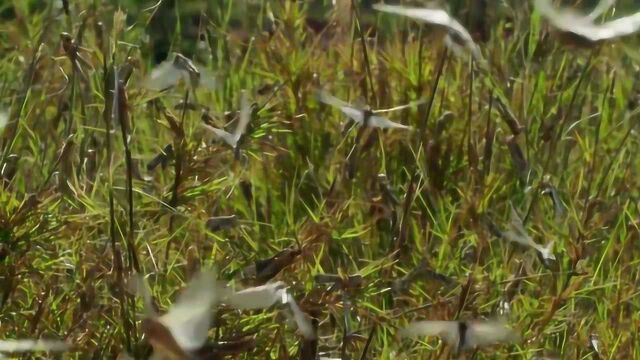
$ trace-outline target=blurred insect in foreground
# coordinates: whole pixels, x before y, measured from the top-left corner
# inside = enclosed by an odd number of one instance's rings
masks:
[[[142,330],[154,351],[154,358],[173,358],[186,359],[205,345],[207,339],[211,321],[210,313],[213,306],[217,304],[221,296],[217,288],[215,274],[208,272],[204,272],[197,275],[182,292],[166,314],[159,316],[155,313],[150,292],[140,275],[132,278],[132,285],[134,292],[141,294],[144,300],[145,318],[142,322]]]
[[[640,12],[608,22],[600,24],[595,24],[594,20],[608,10],[615,2],[614,0],[602,0],[594,10],[589,15],[583,15],[569,9],[560,9],[554,8],[549,0],[535,0],[534,6],[540,14],[550,22],[550,24],[558,30],[560,36],[560,40],[566,44],[584,47],[590,47],[604,41],[626,36],[633,34],[640,30]]]
[[[379,11],[408,17],[420,22],[430,24],[441,28],[447,32],[445,36],[445,43],[454,53],[458,54],[464,51],[468,51],[477,63],[482,64],[485,62],[480,49],[474,41],[467,29],[451,16],[444,9],[431,8],[416,8],[392,5],[380,4],[374,4],[373,8]]]
[[[150,89],[155,90],[164,90],[171,87],[176,86],[182,81],[190,85],[192,89],[200,87],[208,89],[214,89],[216,85],[215,76],[211,74],[203,67],[195,65],[190,59],[179,53],[174,53],[170,58],[161,63],[153,69],[146,82],[145,86]]]
[[[418,105],[425,100],[419,100],[406,105],[404,105],[388,109],[372,110],[370,108],[360,109],[333,96],[322,90],[319,90],[317,94],[318,101],[335,107],[339,109],[347,116],[359,125],[362,126],[386,129],[390,128],[397,129],[412,130],[412,127],[393,122],[384,117],[377,116],[378,113],[400,110],[409,107]]]
[[[234,291],[226,290],[225,297],[221,300],[234,309],[244,310],[265,309],[279,303],[288,305],[293,315],[294,320],[300,332],[306,340],[312,340],[318,338],[315,329],[309,317],[302,311],[293,297],[286,290],[284,282],[279,282],[270,283],[260,286],[247,288],[239,291]]]
[[[411,323],[406,327],[400,330],[398,334],[401,337],[408,337],[437,336],[450,346],[455,347],[455,353],[459,353],[463,351],[476,349],[482,347],[504,343],[513,343],[519,341],[519,335],[504,322],[500,320],[475,320],[471,321],[419,321]]]
[[[4,358],[2,353],[15,353],[38,352],[64,352],[69,350],[70,346],[66,342],[55,340],[33,339],[17,339],[15,340],[0,340],[0,358]]]
[[[233,148],[237,157],[239,148],[238,147],[240,139],[242,138],[251,119],[251,110],[246,92],[247,91],[242,91],[241,98],[241,105],[238,123],[233,133],[230,133],[224,130],[203,123],[202,126]]]
[[[146,314],[142,324],[142,329],[147,339],[153,348],[156,358],[187,359],[203,348],[206,344],[211,323],[211,311],[217,307],[220,303],[224,303],[233,308],[241,310],[266,309],[279,302],[289,306],[299,330],[306,339],[311,339],[317,337],[308,317],[299,307],[292,296],[286,291],[284,282],[277,282],[238,291],[234,291],[216,279],[215,273],[208,271],[197,274],[183,291],[168,312],[161,316],[156,315],[150,291],[141,276],[137,275],[132,278],[131,291],[142,295]]]
[[[219,355],[249,351],[256,345],[252,337],[241,337],[239,340],[207,343],[208,333],[211,326],[211,311],[217,307],[220,302],[231,296],[230,290],[222,283],[216,280],[215,272],[207,271],[196,275],[182,292],[168,312],[159,317],[155,312],[150,291],[141,276],[137,275],[132,278],[132,290],[142,295],[144,302],[145,318],[142,322],[142,329],[154,352],[151,359],[170,359],[215,358]],[[123,358],[133,358],[124,354]]]

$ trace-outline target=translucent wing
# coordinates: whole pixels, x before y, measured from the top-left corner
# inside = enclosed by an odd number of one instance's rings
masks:
[[[251,118],[251,110],[246,92],[247,91],[242,91],[241,98],[241,105],[238,125],[235,130],[233,136],[236,143],[237,143],[242,135],[246,130],[246,128]]]
[[[473,53],[475,57],[481,58],[479,51],[470,34],[466,28],[444,10],[440,9],[417,8],[380,4],[376,4],[372,7],[379,11],[405,16],[413,19],[419,21],[447,28],[451,32],[463,43],[465,47]]]
[[[70,346],[66,343],[62,341],[53,340],[31,339],[21,339],[17,340],[0,340],[0,352],[9,353],[36,352],[63,352],[69,350]]]
[[[234,308],[242,310],[259,309],[264,309],[274,305],[277,301],[286,302],[287,300],[287,295],[284,289],[284,283],[280,282],[266,284],[261,286],[249,288],[233,293],[224,298],[224,302]]]
[[[554,241],[553,240],[544,245],[536,244],[536,248],[544,259],[551,260],[556,260],[556,258],[553,252]]]
[[[142,295],[144,305],[145,315],[147,317],[154,317],[157,315],[153,306],[153,304],[151,292],[144,279],[142,274],[133,273],[131,277],[128,284],[128,288],[129,292],[135,295]]]
[[[172,60],[166,60],[153,69],[145,84],[146,87],[153,90],[162,90],[177,85],[181,80],[185,81],[189,81],[189,75],[183,70],[176,68]]]
[[[399,335],[402,337],[410,337],[412,338],[426,336],[437,336],[451,346],[457,346],[459,341],[459,326],[457,321],[420,321],[411,323],[406,327],[400,330]]]
[[[393,5],[379,4],[374,4],[373,7],[376,10],[388,13],[409,17],[420,21],[445,27],[449,27],[453,20],[445,10],[439,9],[416,8]]]
[[[482,66],[485,66],[486,64],[484,57],[483,57],[479,47],[473,42],[462,43],[463,45],[459,44],[450,34],[445,35],[445,44],[448,49],[452,51],[453,54],[461,58],[469,53],[471,54],[474,60]]]
[[[465,53],[465,48],[454,41],[452,37],[448,34],[445,37],[445,44],[448,49],[456,56],[462,58]]]
[[[553,7],[550,0],[534,0],[534,7],[541,15],[543,17],[549,21],[552,26],[557,28],[562,31],[575,33],[580,36],[584,36],[592,31],[593,24],[591,22],[588,18],[576,12],[566,9],[558,9]],[[591,38],[588,35],[587,38]]]
[[[349,106],[346,106],[339,109],[350,118],[358,124],[361,125],[363,124],[364,115],[363,111]]]
[[[198,70],[200,73],[199,86],[206,89],[210,90],[214,90],[218,87],[217,75],[202,66],[197,66]]]
[[[519,339],[519,335],[502,321],[495,320],[493,321],[475,321],[467,323],[468,327],[466,333],[464,347],[466,349],[471,349],[496,344],[517,342]]]
[[[534,244],[532,240],[527,236],[529,235],[525,235],[518,233],[517,233],[511,230],[507,230],[502,233],[504,238],[509,241],[513,242],[518,243],[525,246],[530,247]]]
[[[625,36],[632,34],[640,30],[640,13],[636,13],[636,14],[620,18],[606,23],[601,25],[599,31],[600,37],[603,39]]]
[[[7,125],[8,121],[8,114],[5,112],[0,112],[0,130],[1,130]]]
[[[219,297],[217,281],[214,272],[204,272],[197,275],[180,295],[174,304],[166,314],[158,318],[159,322],[169,329],[176,342],[183,350],[188,352],[196,350],[202,347],[205,343],[210,325],[212,307],[217,302]]]
[[[410,127],[399,123],[393,122],[391,121],[386,118],[378,116],[371,116],[368,121],[369,126],[374,127],[382,128],[384,129],[388,128],[401,129],[409,130],[412,128]]]
[[[555,260],[555,256],[553,253],[553,241],[544,246],[537,243],[530,237],[520,217],[514,207],[511,204],[511,210],[509,230],[502,232],[503,236],[506,240],[518,243],[532,248],[538,251],[544,259]]]
[[[422,98],[411,102],[410,103],[397,106],[391,108],[381,109],[377,109],[373,111],[372,111],[375,115],[380,113],[397,111],[412,107],[415,107],[422,104],[426,103],[426,98]]]
[[[554,8],[549,0],[535,0],[534,5],[537,10],[555,27],[564,32],[572,33],[577,35],[592,42],[596,42],[632,34],[640,30],[640,13],[617,19],[613,21],[598,25],[593,23],[594,19],[611,6],[608,2],[608,0],[604,0],[590,15],[581,15],[573,11],[566,9],[558,9]]]
[[[528,237],[528,235],[522,220],[513,206],[514,205],[510,205],[510,230],[517,234],[521,235],[524,237]]]
[[[550,0],[534,0],[534,7],[538,12],[555,26],[562,29],[566,29],[577,24],[581,24],[583,25],[592,23],[588,18],[569,9],[560,9],[554,8]]]
[[[319,90],[317,94],[318,100],[324,103],[338,108],[347,116],[353,120],[357,123],[361,125],[363,121],[364,116],[363,111],[355,108],[349,104],[325,92],[326,91]]]
[[[293,297],[289,293],[288,295],[287,301],[290,307],[299,330],[303,337],[308,340],[312,340],[317,337],[315,331],[311,322],[305,313],[301,310]]]
[[[221,139],[229,145],[234,148],[236,147],[237,143],[236,137],[232,134],[225,131],[221,129],[216,128],[206,124],[202,124],[203,127],[214,134],[216,136]]]
[[[317,92],[317,96],[318,100],[326,104],[339,108],[352,106],[348,103],[333,96],[326,92],[322,90],[318,90]]]

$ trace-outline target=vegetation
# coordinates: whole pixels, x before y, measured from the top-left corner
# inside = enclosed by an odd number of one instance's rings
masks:
[[[478,359],[544,356],[567,358],[640,358],[638,278],[638,160],[638,53],[634,36],[585,49],[563,45],[528,2],[451,1],[450,10],[473,34],[487,63],[484,67],[448,51],[438,30],[404,18],[372,11],[368,2],[331,1],[150,1],[131,4],[90,0],[38,2],[14,0],[0,4],[0,104],[9,121],[0,132],[0,333],[3,338],[57,338],[73,344],[75,350],[63,356],[103,359],[125,351],[143,359],[152,351],[140,330],[143,302],[131,293],[126,282],[134,272],[144,274],[159,308],[165,311],[198,269],[216,269],[219,278],[239,288],[282,280],[305,313],[318,320],[318,352],[323,356],[357,359],[446,358],[455,350],[435,338],[399,339],[395,332],[410,321],[491,318],[501,314],[522,337],[519,342],[466,353]],[[240,311],[221,306],[215,314],[209,340],[216,343],[255,339],[253,346],[228,351],[238,358],[300,358],[306,342],[279,309]],[[217,78],[216,88],[183,84],[161,92],[144,87],[151,71],[171,52],[180,52]],[[384,109],[414,102],[413,106],[384,115],[414,130],[354,127],[340,111],[317,100],[319,88],[344,101]],[[251,103],[251,121],[236,151],[203,129],[202,122],[233,132],[243,89]],[[536,244],[553,243],[552,254],[542,257],[532,248],[507,241],[513,209]]]

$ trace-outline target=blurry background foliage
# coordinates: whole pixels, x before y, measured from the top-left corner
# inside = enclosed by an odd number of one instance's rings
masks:
[[[126,11],[129,22],[139,18],[142,10],[158,5],[156,16],[152,18],[147,29],[154,52],[154,61],[158,63],[166,58],[169,51],[174,50],[179,51],[188,56],[194,55],[199,34],[201,15],[205,14],[213,19],[231,8],[231,16],[228,20],[230,28],[249,32],[261,25],[262,21],[255,22],[255,15],[264,16],[266,2],[257,0],[195,0],[181,1],[177,0],[149,1],[126,0],[116,1],[94,1],[95,3],[119,6]],[[506,16],[504,9],[516,10],[523,6],[528,6],[529,1],[517,0],[454,0],[426,1],[417,0],[413,1],[386,1],[386,3],[401,3],[405,5],[420,6],[434,5],[448,7],[453,14],[473,29],[475,24],[494,24],[498,21],[481,21],[485,19]],[[44,11],[49,1],[33,0],[19,0],[9,1],[0,1],[0,19],[13,19],[16,15],[14,9],[24,8],[23,13],[35,13]],[[325,21],[333,8],[332,0],[302,0],[309,8],[308,15],[311,19],[320,22]],[[354,0],[362,13],[362,22],[373,21],[374,14],[371,7],[375,0]],[[582,7],[586,13],[597,4],[597,0],[564,0],[556,3],[563,6]],[[616,2],[616,10],[622,15],[640,8],[640,2],[636,0],[620,0]],[[271,1],[270,6],[277,6],[285,0]],[[181,49],[170,49],[172,41]]]

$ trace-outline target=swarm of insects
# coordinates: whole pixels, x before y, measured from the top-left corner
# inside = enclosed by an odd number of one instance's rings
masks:
[[[630,13],[635,2],[542,0],[520,1],[284,1],[250,0],[123,2],[68,0],[47,2],[15,1],[0,5],[0,264],[0,356],[143,359],[410,359],[540,357],[633,359],[640,354],[637,334],[639,227],[637,137],[640,55],[633,43],[640,28],[640,13]]]

